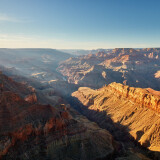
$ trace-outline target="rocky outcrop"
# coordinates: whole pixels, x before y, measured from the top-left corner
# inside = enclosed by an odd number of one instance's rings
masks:
[[[37,101],[37,97],[35,93],[30,95],[29,95],[25,97],[25,101],[32,103],[36,103]]]
[[[123,84],[112,83],[106,87],[110,89],[109,90],[116,94],[118,95],[116,96],[121,96],[130,100],[134,103],[138,103],[140,106],[149,108],[157,112],[158,113],[160,113],[160,96],[157,96],[152,90],[152,93],[145,89],[140,88],[136,88],[122,85]]]
[[[160,79],[160,70],[158,71],[154,74],[155,76],[155,78]]]
[[[35,89],[33,87],[29,86],[27,86],[27,85],[23,83],[19,83],[15,81],[11,78],[3,74],[0,74],[0,92],[5,91],[11,91],[18,94],[23,97],[25,97],[27,95],[35,93]]]
[[[159,93],[155,91],[150,89],[135,88],[116,83],[112,83],[98,90],[89,89],[91,88],[82,87],[72,94],[72,96],[77,98],[85,107],[80,108],[86,116],[97,122],[112,132],[114,132],[115,137],[122,139],[121,134],[117,134],[120,132],[114,131],[115,125],[119,128],[130,134],[132,137],[142,145],[149,148],[151,150],[160,151],[160,121],[159,117],[160,113],[160,98]],[[111,127],[111,120],[115,124]],[[109,120],[106,119],[111,119]]]

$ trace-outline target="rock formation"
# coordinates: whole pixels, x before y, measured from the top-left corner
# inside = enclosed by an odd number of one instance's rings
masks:
[[[38,103],[36,95],[35,90],[30,90],[31,87],[28,87],[19,83],[13,81],[13,80],[2,74],[0,77],[0,145],[0,159],[4,160],[9,159],[19,159],[23,160],[30,159],[45,159],[49,160],[56,159],[89,159],[91,160],[99,158],[110,157],[113,155],[116,149],[116,143],[113,138],[111,134],[107,131],[100,128],[96,124],[91,122],[84,117],[73,110],[69,105],[61,104],[55,106],[47,105],[42,105]]]
[[[37,101],[37,97],[35,93],[30,95],[29,95],[25,97],[25,101],[32,103],[36,103]]]
[[[160,81],[159,77],[160,63],[160,49],[158,48],[137,49],[125,48],[117,48],[107,53],[103,52],[99,52],[96,54],[90,54],[83,56],[75,58],[71,58],[65,61],[60,63],[58,70],[60,72],[67,78],[69,83],[73,83],[78,84],[82,86],[94,88],[99,88],[106,84],[110,84],[112,82],[123,83],[131,86],[145,88],[152,88],[160,91],[160,84],[159,86]],[[106,76],[103,76],[104,71]]]
[[[160,96],[160,92],[149,89],[136,88],[127,86],[114,82],[97,90],[94,90],[86,87],[82,87],[72,94],[72,96],[78,98],[79,101],[84,105],[81,109],[85,115],[89,118],[89,117],[97,122],[101,125],[108,129],[112,132],[114,127],[110,128],[110,121],[107,121],[107,119],[111,119],[120,129],[124,130],[128,133],[137,141],[143,146],[147,147],[151,150],[156,151],[160,151]],[[121,135],[115,130],[115,136],[119,137]]]

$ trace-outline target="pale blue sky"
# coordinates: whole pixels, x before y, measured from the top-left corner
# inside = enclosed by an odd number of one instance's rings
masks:
[[[139,48],[144,47],[160,47],[160,0],[0,0],[0,47],[19,48],[46,48],[69,49],[89,49],[104,48],[127,47]]]

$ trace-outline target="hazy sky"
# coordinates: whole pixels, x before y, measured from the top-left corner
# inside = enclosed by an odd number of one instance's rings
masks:
[[[89,49],[104,48],[127,47],[160,47],[160,0],[0,0],[0,47],[21,48],[29,47],[46,48],[73,49]]]

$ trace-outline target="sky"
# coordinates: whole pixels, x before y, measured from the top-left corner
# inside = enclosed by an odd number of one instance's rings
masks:
[[[67,49],[86,49],[109,48],[139,48],[160,47],[160,0],[0,0],[0,48],[44,48]]]

